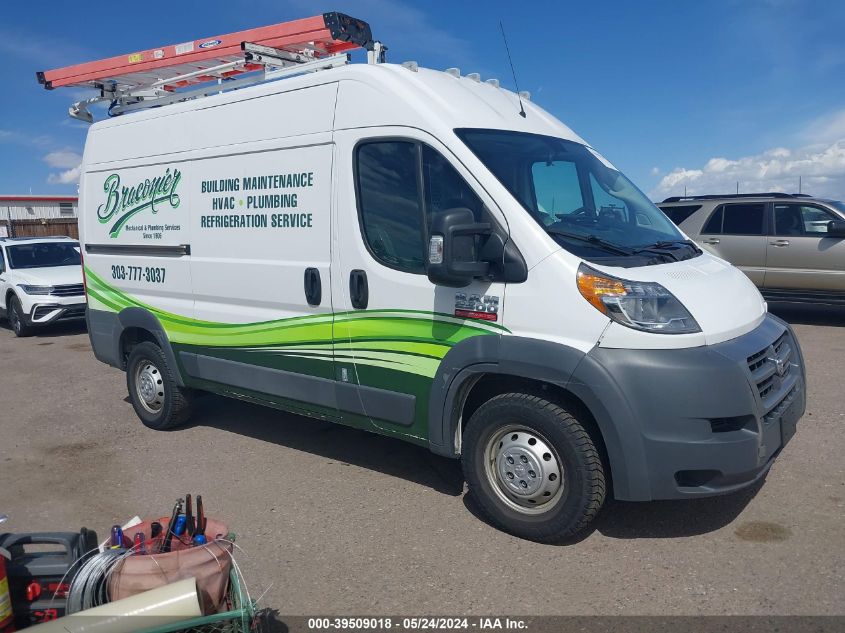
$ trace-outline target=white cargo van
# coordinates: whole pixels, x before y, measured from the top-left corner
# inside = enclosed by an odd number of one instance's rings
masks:
[[[213,392],[400,438],[461,461],[470,492],[495,525],[537,541],[558,541],[586,528],[609,493],[621,500],[676,499],[732,492],[763,479],[805,410],[804,366],[798,343],[788,324],[771,315],[755,286],[732,265],[698,249],[608,160],[548,112],[492,81],[404,64],[371,63],[346,65],[111,118],[91,126],[83,155],[80,208],[91,342],[97,358],[126,372],[130,401],[144,424],[160,430],[186,421],[194,392]]]

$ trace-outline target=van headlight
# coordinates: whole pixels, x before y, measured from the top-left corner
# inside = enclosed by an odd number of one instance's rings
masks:
[[[702,331],[690,313],[676,297],[660,284],[653,282],[630,281],[613,277],[599,272],[581,263],[577,273],[577,286],[583,297],[598,310],[616,322],[634,329],[656,333],[677,334],[696,333]]]
[[[19,284],[18,287],[22,289],[26,294],[33,295],[49,295],[53,290],[53,286],[43,286],[35,285]]]

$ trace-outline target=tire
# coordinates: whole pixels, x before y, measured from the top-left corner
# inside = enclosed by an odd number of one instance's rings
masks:
[[[164,430],[176,427],[185,422],[190,415],[191,402],[190,393],[177,385],[160,347],[153,343],[145,341],[134,347],[129,356],[126,368],[127,386],[132,406],[144,425],[155,430]]]
[[[17,337],[27,337],[33,334],[34,328],[30,325],[26,323],[25,314],[22,308],[20,301],[16,296],[12,296],[8,305],[8,320],[11,328]]]
[[[561,406],[537,396],[521,393],[507,393],[492,398],[475,411],[464,430],[462,465],[469,492],[485,515],[494,525],[518,537],[544,543],[557,543],[575,536],[589,525],[602,507],[606,492],[604,468],[599,454],[591,438],[577,418]]]

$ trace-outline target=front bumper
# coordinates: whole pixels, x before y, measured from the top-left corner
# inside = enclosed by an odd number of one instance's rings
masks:
[[[64,320],[80,319],[84,319],[87,305],[84,301],[80,303],[35,303],[30,310],[28,314],[27,321],[32,325],[44,325]]]
[[[805,370],[800,348],[790,326],[769,314],[760,326],[748,334],[719,344],[682,350],[631,350],[594,348],[573,374],[573,391],[590,394],[583,399],[594,412],[606,442],[616,498],[628,500],[672,499],[728,493],[751,485],[765,476],[774,459],[794,434],[806,402]]]

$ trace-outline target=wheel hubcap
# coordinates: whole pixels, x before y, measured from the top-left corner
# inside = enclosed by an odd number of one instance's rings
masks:
[[[157,367],[148,361],[142,361],[138,366],[135,377],[135,386],[141,405],[148,411],[152,413],[156,413],[161,410],[164,403],[165,394],[164,389],[163,379],[160,372]]]
[[[488,479],[497,495],[511,508],[525,514],[537,514],[547,511],[562,495],[564,488],[564,472],[556,451],[544,437],[532,429],[515,425],[509,425],[494,433],[488,442],[485,452],[485,468]]]

